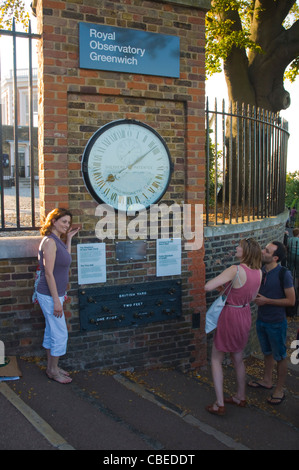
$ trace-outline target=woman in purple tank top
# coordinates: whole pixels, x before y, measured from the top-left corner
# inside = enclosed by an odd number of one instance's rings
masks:
[[[45,317],[45,331],[44,335],[43,346],[47,351],[47,368],[46,373],[49,378],[63,384],[70,383],[72,380],[67,372],[58,367],[59,358],[66,353],[68,335],[66,323],[63,310],[63,304],[69,277],[69,270],[71,262],[71,242],[74,235],[78,232],[79,228],[71,229],[72,219],[72,214],[67,210],[58,208],[49,213],[40,231],[43,236],[39,249],[40,273],[40,279],[37,288],[37,299]]]
[[[221,415],[225,414],[225,410],[224,403],[229,403],[242,407],[246,406],[245,391],[245,368],[243,360],[243,351],[248,341],[251,325],[251,315],[250,302],[256,298],[261,282],[261,249],[258,243],[252,238],[242,239],[236,249],[236,256],[240,261],[240,265],[233,265],[226,269],[218,276],[206,283],[205,290],[209,291],[227,286],[232,282],[232,287],[227,296],[227,300],[218,320],[216,332],[214,336],[211,362],[212,368],[212,372],[216,395],[216,402],[206,407],[206,410],[212,414]],[[223,392],[223,374],[222,365],[225,353],[230,353],[235,368],[237,379],[237,394],[229,398],[224,399]]]

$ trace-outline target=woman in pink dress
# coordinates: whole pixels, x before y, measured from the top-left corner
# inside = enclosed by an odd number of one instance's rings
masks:
[[[223,286],[227,286],[228,297],[226,304],[221,313],[218,322],[216,332],[214,336],[211,361],[213,378],[216,395],[216,402],[206,407],[206,410],[213,414],[221,415],[225,414],[225,409],[224,402],[237,405],[242,407],[246,406],[245,389],[245,366],[243,360],[243,351],[248,341],[251,325],[251,315],[250,302],[257,296],[261,282],[261,249],[258,243],[254,239],[250,238],[248,239],[242,239],[236,250],[236,256],[240,261],[240,265],[232,265],[215,278],[207,282],[205,286],[205,291],[211,291],[215,289],[223,290]],[[237,380],[237,392],[235,396],[225,399],[223,395],[223,372],[222,365],[225,353],[230,352],[235,369]],[[229,291],[230,282],[233,282],[231,290]]]

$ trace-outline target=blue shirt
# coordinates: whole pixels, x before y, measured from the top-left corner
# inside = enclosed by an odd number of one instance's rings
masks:
[[[278,266],[268,272],[265,269],[265,267],[262,268],[262,281],[259,293],[264,296],[268,298],[275,299],[280,299],[285,298],[285,294],[282,288],[279,273],[281,269],[281,265],[276,265]],[[281,306],[275,306],[267,304],[266,305],[258,307],[258,320],[269,323],[275,323],[284,321],[286,317],[285,308]],[[293,287],[293,279],[290,271],[288,269],[284,275],[283,282],[285,289]]]

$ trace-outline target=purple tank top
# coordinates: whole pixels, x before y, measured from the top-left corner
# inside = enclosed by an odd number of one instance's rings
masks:
[[[69,278],[69,270],[71,262],[71,256],[67,249],[65,244],[53,233],[46,238],[51,238],[55,241],[56,245],[56,257],[53,272],[54,277],[56,284],[59,297],[64,296],[65,294]],[[40,279],[37,288],[38,293],[51,296],[50,292],[45,275],[43,260],[43,253],[42,249],[39,249],[40,275]]]

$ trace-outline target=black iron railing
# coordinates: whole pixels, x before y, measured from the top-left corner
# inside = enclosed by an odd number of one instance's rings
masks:
[[[37,159],[34,155],[34,151],[38,153],[33,144],[34,129],[33,120],[34,116],[33,107],[33,79],[35,72],[33,65],[32,41],[41,37],[31,32],[31,26],[29,22],[29,32],[16,31],[14,19],[11,30],[0,30],[0,44],[2,37],[8,36],[12,38],[11,52],[12,60],[12,69],[5,71],[11,74],[2,78],[1,69],[5,49],[1,43],[0,54],[0,90],[1,94],[0,109],[0,162],[1,210],[0,214],[1,218],[0,231],[31,230],[36,230],[39,223],[39,215],[36,211],[35,203],[36,199],[36,186],[38,170],[35,163]],[[27,64],[26,70],[28,79],[27,85],[28,93],[27,113],[29,117],[27,126],[20,127],[20,108],[18,82],[24,78],[24,67],[20,70],[17,66],[17,57],[24,54],[24,50],[28,51]],[[22,169],[22,161],[23,155],[20,151],[20,146],[24,146],[24,140],[28,141],[29,165],[28,177],[24,183]],[[12,106],[10,99],[3,105],[4,94],[3,89],[3,83],[11,83],[13,101]],[[26,186],[26,197],[29,201],[24,209],[21,201],[22,195],[20,191],[23,190],[23,182]],[[12,116],[12,120],[4,126],[2,121],[5,111],[8,116]],[[22,38],[22,43],[17,45],[17,38]],[[24,41],[28,42],[27,47],[23,48]],[[9,113],[7,108],[11,106]]]
[[[299,238],[295,237],[291,237],[288,242],[287,257],[287,266],[292,273],[293,277],[294,280],[299,277]],[[295,285],[295,288],[298,289],[298,285]]]
[[[277,215],[285,210],[285,190],[288,134],[287,123],[277,114],[253,107],[244,105],[240,106],[230,104],[227,110],[223,100],[221,110],[217,106],[217,100],[211,109],[207,99],[206,111],[206,225],[240,223]]]
[[[207,99],[206,115],[206,225],[212,225],[243,222],[277,215],[284,210],[288,132],[286,122],[281,119],[279,115],[251,107],[232,105],[226,110],[224,100],[220,111],[216,104],[211,110]],[[24,181],[20,174],[21,165],[19,152],[14,152],[14,163],[3,150],[2,106],[0,101],[0,154],[1,218],[0,231],[30,230],[38,228],[39,214],[36,205],[36,181],[38,181],[38,173],[35,162],[33,139],[33,88],[32,84],[34,73],[32,65],[32,40],[41,36],[31,33],[30,25],[28,33],[16,31],[14,22],[12,31],[0,30],[0,36],[12,36],[12,44],[13,68],[12,72],[14,94],[12,131],[13,149],[19,149],[20,133],[18,118],[19,113],[18,92],[18,81],[20,77],[17,67],[17,52],[16,39],[20,37],[28,42],[28,78],[29,116],[28,135],[30,154],[30,167],[29,176],[26,181],[30,188],[30,207],[23,208],[20,188],[23,189]],[[7,207],[4,191],[7,186],[14,187],[13,196],[15,203],[13,209]],[[8,175],[4,167],[4,159],[10,166],[11,171]],[[0,86],[2,81],[0,68]],[[12,223],[9,219],[12,213]]]

